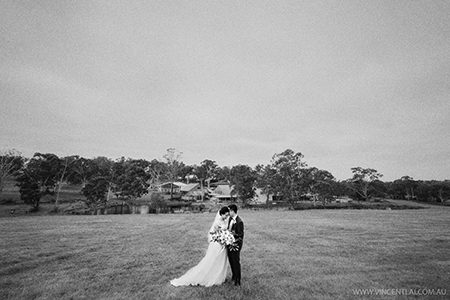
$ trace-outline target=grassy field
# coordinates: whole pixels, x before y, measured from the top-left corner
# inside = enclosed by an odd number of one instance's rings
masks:
[[[201,259],[207,248],[206,234],[214,217],[214,213],[192,214],[143,215],[67,216],[20,216],[0,219],[1,234],[0,245],[0,299],[222,299],[448,299],[450,292],[450,209],[444,206],[418,210],[322,210],[292,211],[239,211],[246,226],[245,244],[241,255],[243,276],[241,289],[227,283],[209,288],[199,287],[171,287],[168,281],[181,275]],[[446,296],[380,295],[355,295],[354,289],[446,289]]]

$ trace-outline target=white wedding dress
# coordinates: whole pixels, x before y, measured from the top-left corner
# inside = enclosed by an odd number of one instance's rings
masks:
[[[181,277],[171,280],[170,283],[174,286],[178,286],[199,285],[208,287],[210,286],[222,284],[226,279],[228,266],[229,264],[227,256],[227,248],[216,242],[209,242],[209,245],[206,254],[203,258],[197,265],[190,269]],[[215,228],[220,227],[223,229],[227,229],[227,220],[223,220],[218,212],[209,232],[213,231]],[[208,241],[211,241],[210,236],[209,237]]]

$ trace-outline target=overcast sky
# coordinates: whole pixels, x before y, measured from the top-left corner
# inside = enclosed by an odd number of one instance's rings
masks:
[[[388,181],[408,175],[416,179],[450,179],[450,1],[371,1],[261,1],[192,1],[44,0],[0,0],[0,148],[16,148],[29,158],[36,152],[53,153],[59,156],[76,154],[89,158],[98,156],[161,159],[169,147],[183,152],[182,159],[186,164],[198,164],[205,159],[215,160],[221,166],[268,164],[274,154],[289,149],[303,153],[308,165],[328,170],[339,180],[350,178],[352,167],[374,168],[384,175],[383,180]]]

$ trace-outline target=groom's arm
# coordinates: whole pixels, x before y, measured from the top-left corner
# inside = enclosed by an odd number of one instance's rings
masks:
[[[236,228],[235,233],[237,240],[238,240],[242,241],[244,237],[244,223],[241,221],[236,224]]]

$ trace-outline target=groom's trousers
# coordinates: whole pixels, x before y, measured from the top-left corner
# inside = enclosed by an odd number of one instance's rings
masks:
[[[228,256],[232,272],[232,276],[234,280],[240,282],[241,278],[241,272],[240,255],[240,251],[230,251],[229,249]]]

